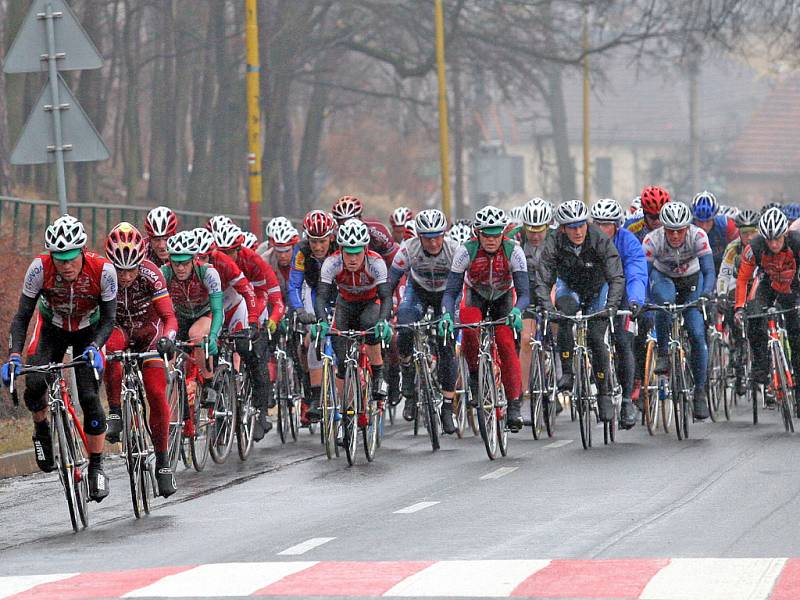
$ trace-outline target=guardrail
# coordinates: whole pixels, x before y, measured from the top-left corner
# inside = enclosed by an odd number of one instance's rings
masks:
[[[14,247],[23,252],[38,248],[43,241],[44,228],[58,216],[58,201],[0,196],[0,231],[9,232]],[[107,204],[70,203],[68,207],[69,212],[84,223],[91,247],[97,248],[98,239],[100,243],[113,226],[122,221],[129,221],[138,227],[142,227],[145,215],[153,207]],[[175,209],[181,228],[191,228],[203,226],[214,213]],[[250,218],[245,215],[227,215],[246,228]],[[262,218],[261,231],[255,232],[261,239],[268,218]]]

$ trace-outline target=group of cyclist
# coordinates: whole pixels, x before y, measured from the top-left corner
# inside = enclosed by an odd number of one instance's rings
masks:
[[[599,200],[590,207],[576,199],[555,206],[539,197],[507,212],[493,205],[479,209],[472,220],[450,223],[439,209],[426,209],[415,215],[404,206],[393,211],[389,225],[364,217],[362,201],[352,195],[339,198],[330,211],[313,210],[303,218],[301,233],[283,216],[270,220],[263,243],[224,216],[215,216],[202,228],[181,231],[174,210],[160,206],[147,213],[142,230],[122,221],[106,236],[104,257],[89,250],[83,224],[66,214],[45,229],[45,251],[29,264],[10,334],[10,354],[1,371],[6,386],[25,363],[37,365],[60,361],[69,347],[85,361],[74,370],[87,441],[90,498],[100,502],[110,491],[103,465],[103,443],[119,441],[122,427],[120,400],[122,368],[119,362],[106,363],[103,350],[157,351],[161,358],[146,359],[141,366],[154,448],[159,493],[166,498],[177,490],[167,453],[170,414],[164,362],[179,353],[177,342],[198,342],[186,378],[189,401],[210,395],[204,352],[216,356],[222,331],[241,332],[235,351],[251,377],[257,420],[254,438],[257,442],[273,427],[266,413],[275,406],[270,361],[273,334],[290,320],[305,332],[293,354],[306,378],[302,423],[319,421],[322,365],[316,342],[335,329],[365,331],[366,354],[372,369],[372,398],[396,404],[405,399],[403,417],[414,420],[415,384],[411,329],[393,326],[417,323],[430,308],[438,328],[434,347],[442,398],[440,419],[444,433],[454,434],[453,402],[457,387],[456,326],[503,320],[495,330],[509,431],[518,432],[524,425],[521,411],[532,353],[528,341],[543,314],[552,316],[560,362],[557,389],[564,392],[573,389],[573,330],[563,317],[603,311],[604,317],[591,320],[588,333],[599,420],[630,429],[637,421],[636,405],[644,369],[644,344],[654,325],[658,345],[656,372],[668,371],[667,348],[672,316],[646,310],[646,306],[728,298],[724,313],[731,327],[744,328],[746,312],[760,313],[768,306],[795,307],[800,299],[800,205],[768,205],[760,211],[720,206],[712,192],[700,192],[690,204],[672,200],[664,188],[648,185],[626,210],[614,199]],[[694,385],[693,414],[699,420],[709,417],[706,390],[708,358],[704,317],[698,305],[684,311]],[[53,441],[47,417],[45,376],[28,374],[23,398],[33,417],[35,458],[41,471],[54,470]],[[753,353],[753,381],[768,382],[767,331],[764,318],[751,318],[746,326]],[[471,397],[478,398],[478,332],[468,327],[461,330],[460,351],[466,359]],[[800,320],[790,311],[785,322],[795,371],[800,367]],[[345,341],[334,338],[337,389],[344,383]],[[623,397],[617,413],[608,380],[612,367],[617,374]],[[613,324],[616,364],[612,365],[607,342],[609,325]],[[99,374],[107,387],[108,413],[100,403]],[[24,350],[29,322],[37,314],[31,340]],[[186,420],[183,435],[194,436],[192,419]]]

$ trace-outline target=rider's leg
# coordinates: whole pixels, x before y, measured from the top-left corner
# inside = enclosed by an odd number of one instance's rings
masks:
[[[104,373],[104,379],[109,410],[107,425],[106,437],[109,443],[118,443],[122,427],[121,404],[120,396],[123,372],[122,363],[118,361],[107,361]],[[106,352],[114,352],[124,350],[128,343],[127,335],[119,328],[115,326],[105,345]]]
[[[671,324],[671,316],[661,311],[656,311],[655,316],[655,324],[658,341],[658,353],[656,371],[662,373],[668,371],[668,366],[667,355]],[[655,268],[650,273],[651,296],[653,303],[657,304],[674,303],[676,298],[676,291],[675,282],[668,276],[663,274]]]
[[[399,328],[397,336],[398,351],[400,355],[402,376],[402,394],[406,400],[403,411],[404,420],[410,421],[414,420],[415,386],[415,367],[412,360],[413,346],[413,332],[404,328]],[[422,317],[423,307],[416,294],[413,283],[408,283],[405,289],[404,296],[397,309],[397,324],[407,324],[418,321]]]
[[[561,358],[560,362],[562,371],[558,384],[559,390],[571,390],[573,381],[572,355],[574,347],[573,328],[571,322],[559,322],[557,341],[559,353]],[[577,297],[562,281],[558,279],[556,290],[556,307],[559,312],[568,315],[575,315],[579,307],[579,302]]]

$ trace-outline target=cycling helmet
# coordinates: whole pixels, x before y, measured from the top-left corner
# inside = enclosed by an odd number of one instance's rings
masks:
[[[470,225],[463,223],[457,223],[447,232],[447,238],[460,245],[469,240],[472,236],[472,229]]]
[[[695,195],[692,202],[692,210],[694,217],[701,221],[707,221],[713,219],[719,211],[719,205],[716,198],[712,192],[704,191]]]
[[[758,228],[760,233],[765,239],[770,240],[775,239],[785,234],[788,228],[788,220],[781,210],[776,207],[772,207],[765,212],[761,217],[758,224]]]
[[[416,220],[412,219],[407,222],[404,227],[405,230],[404,235],[404,239],[408,239],[413,237],[417,237],[417,231],[415,221]]]
[[[280,217],[273,220],[269,235],[269,241],[271,246],[288,246],[296,244],[299,240],[299,234],[289,220],[282,217]]]
[[[303,223],[303,227],[308,238],[317,239],[325,238],[331,235],[335,229],[335,221],[331,214],[321,210],[314,210],[307,213]]]
[[[213,232],[215,242],[217,247],[222,250],[228,250],[237,249],[242,245],[244,238],[242,230],[236,225],[232,223],[222,226]]]
[[[164,206],[159,206],[149,211],[145,219],[145,230],[148,237],[173,236],[177,231],[177,217],[173,210]]]
[[[629,206],[628,213],[632,215],[642,210],[642,203],[641,196],[635,196],[631,201]]]
[[[685,203],[677,201],[665,203],[659,214],[659,219],[666,230],[678,230],[688,227],[692,221],[692,212]]]
[[[769,209],[774,208],[781,210],[783,205],[779,202],[773,201],[766,204],[762,207],[761,212],[762,215],[766,213]]]
[[[523,222],[523,214],[524,206],[515,206],[509,211],[508,218],[509,222],[520,224],[524,223]]]
[[[789,203],[782,208],[784,214],[791,223],[799,218],[800,218],[800,204],[796,203]]]
[[[591,215],[594,221],[603,222],[612,222],[618,224],[623,220],[624,216],[623,210],[620,204],[614,199],[609,198],[602,199],[593,204],[591,211]]]
[[[281,229],[293,229],[292,223],[286,217],[280,216],[271,219],[268,223],[265,230],[266,236],[268,240],[272,238],[276,230]]]
[[[197,228],[192,230],[197,246],[197,254],[202,256],[208,254],[215,246],[215,239],[213,234],[206,228]]]
[[[643,189],[640,197],[641,201],[641,206],[644,213],[652,216],[659,215],[662,207],[670,201],[670,195],[666,190],[658,186],[650,186]]]
[[[142,263],[146,254],[146,247],[144,239],[138,229],[128,222],[121,222],[111,230],[106,240],[105,247],[106,255],[115,267],[124,270],[136,268]]]
[[[63,215],[54,221],[52,225],[48,226],[45,232],[45,247],[54,258],[61,260],[70,260],[77,257],[83,247],[85,246],[87,239],[83,224],[75,218],[69,215]]]
[[[361,201],[356,196],[346,195],[338,199],[333,206],[332,211],[333,217],[338,221],[344,221],[353,218],[360,218],[363,210],[363,206]]]
[[[738,208],[733,206],[720,204],[718,211],[718,215],[733,218],[738,214],[739,210]]]
[[[577,226],[582,224],[588,220],[588,211],[585,203],[579,200],[572,200],[563,202],[556,208],[556,219],[560,225],[572,225]]]
[[[536,228],[549,225],[553,218],[553,210],[551,204],[539,197],[534,197],[523,206],[522,213],[522,222],[527,226]]]
[[[393,211],[390,217],[390,224],[396,227],[405,226],[408,222],[414,218],[413,212],[406,207],[399,207]]]
[[[368,226],[358,219],[352,218],[346,221],[338,228],[337,235],[337,242],[340,248],[345,252],[354,254],[363,251],[366,246],[370,243],[370,235]]]
[[[247,232],[243,232],[244,239],[242,245],[252,250],[256,249],[258,245],[258,239],[256,235],[249,231],[245,231]]]
[[[473,226],[476,231],[482,231],[490,235],[496,235],[502,233],[508,221],[506,214],[502,209],[490,205],[482,208],[475,213],[475,217],[473,221]]]
[[[214,233],[224,225],[232,224],[233,222],[230,218],[224,215],[216,215],[218,216],[211,217],[207,223],[206,228],[213,233]]]
[[[415,226],[415,233],[424,237],[435,237],[444,234],[447,228],[447,220],[443,212],[437,209],[427,209],[418,213],[415,219],[409,223],[413,222]]]
[[[734,219],[735,223],[738,228],[757,228],[760,216],[757,211],[748,208],[740,210]]]
[[[175,260],[179,262],[183,262],[189,260],[198,253],[198,245],[194,231],[182,231],[170,237],[167,241],[167,248],[171,260]]]

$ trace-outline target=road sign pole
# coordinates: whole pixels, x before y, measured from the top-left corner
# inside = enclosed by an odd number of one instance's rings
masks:
[[[68,106],[61,107],[58,86],[58,75],[54,25],[53,19],[62,17],[61,13],[53,12],[51,4],[47,4],[46,13],[42,16],[46,20],[48,51],[49,83],[51,92],[52,102],[51,110],[53,117],[55,162],[57,171],[57,186],[60,214],[67,214],[67,196],[62,139],[61,117],[60,111]]]
[[[444,15],[442,0],[435,0],[435,38],[438,86],[439,130],[441,181],[442,209],[448,219],[451,217],[449,160],[449,150],[447,96],[445,69],[445,46]]]

